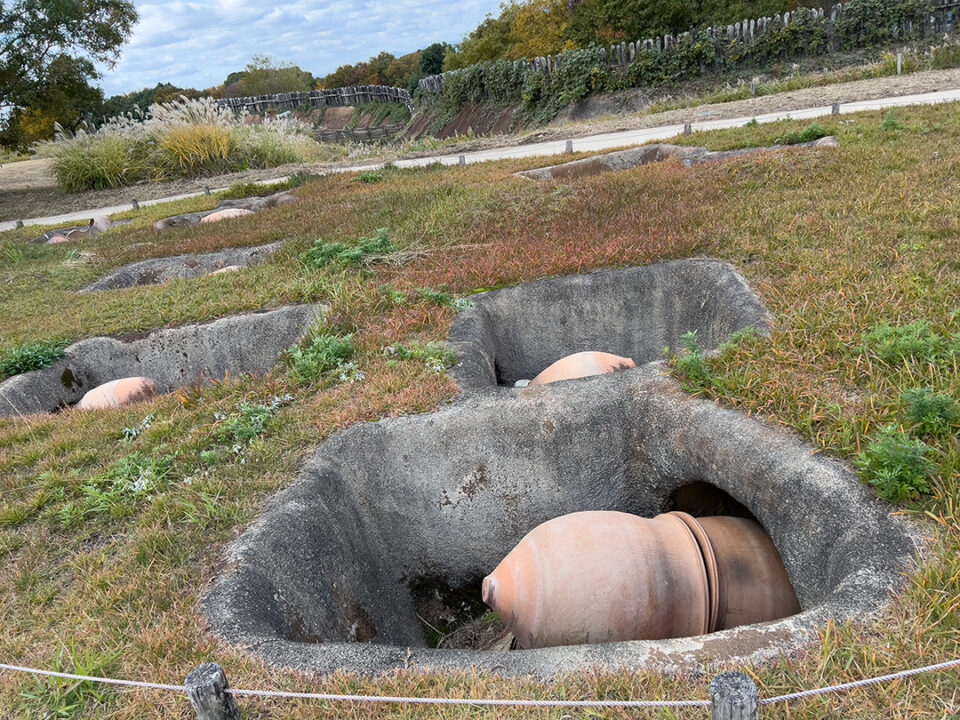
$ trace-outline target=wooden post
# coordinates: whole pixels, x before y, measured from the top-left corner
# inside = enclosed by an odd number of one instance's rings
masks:
[[[831,114],[834,115],[839,115],[840,113],[840,104],[836,102],[832,104],[831,110]]]
[[[205,663],[192,670],[186,678],[185,685],[194,711],[198,720],[241,720],[240,711],[232,694],[224,692],[229,686],[222,667],[214,663]]]
[[[135,210],[139,210],[139,204],[138,200],[134,198],[133,200],[132,198],[132,209]]]
[[[692,132],[692,127],[691,123],[687,123],[684,125],[683,134],[686,135],[690,135]]]
[[[465,155],[460,154],[458,158],[458,165],[461,166],[465,166],[466,162],[466,160]]]
[[[570,153],[574,152],[573,151],[573,143],[572,139],[567,139],[565,145],[565,152]]]
[[[897,75],[902,74],[902,65],[903,57],[902,53],[897,53]]]
[[[737,672],[724,672],[714,677],[710,687],[713,720],[758,720],[759,716],[758,701],[758,692],[755,684],[747,675]]]

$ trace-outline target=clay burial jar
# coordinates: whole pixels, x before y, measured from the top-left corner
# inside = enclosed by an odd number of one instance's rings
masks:
[[[108,382],[88,391],[76,405],[76,409],[98,409],[128,406],[154,397],[159,394],[159,390],[154,380],[146,377],[129,377]]]
[[[632,359],[602,352],[588,351],[569,355],[555,362],[538,374],[529,384],[531,386],[540,385],[559,381],[610,373],[620,370],[636,367]]]
[[[635,640],[653,640],[698,635],[732,627],[780,618],[800,612],[799,604],[775,546],[759,524],[752,520],[725,517],[697,518],[675,511],[649,519],[621,512],[591,511],[562,516],[541,524],[526,535],[483,582],[483,597],[525,648]]]
[[[622,512],[586,511],[558,517],[533,528],[482,583],[483,601],[496,612],[524,648],[531,648],[640,639],[660,639],[702,634],[708,631],[710,604],[708,582],[697,540],[687,525],[675,515],[665,514],[649,519]]]
[[[241,208],[227,208],[229,209],[220,210],[207,215],[200,219],[200,224],[217,222],[223,220],[246,216],[254,214],[252,211]]]
[[[684,513],[676,513],[689,525],[700,540],[700,535],[693,527],[698,524],[706,534],[708,545],[701,544],[716,608],[715,620],[711,624],[711,632],[786,617],[800,612],[800,606],[779,554],[772,540],[759,523],[746,518],[719,516],[694,518]]]

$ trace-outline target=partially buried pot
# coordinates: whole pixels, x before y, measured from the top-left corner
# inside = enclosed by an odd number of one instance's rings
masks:
[[[529,385],[533,386],[555,382],[559,381],[611,373],[616,371],[635,367],[635,362],[631,359],[603,352],[587,351],[566,356],[550,365],[530,381]]]
[[[86,393],[76,405],[76,409],[97,409],[127,406],[145,400],[155,397],[159,394],[159,390],[154,380],[146,377],[131,377],[111,381],[95,388]]]
[[[799,612],[799,605],[775,547],[758,523],[751,520],[721,517],[696,519],[684,513],[672,512],[649,519],[620,512],[590,511],[561,516],[533,528],[483,582],[483,600],[496,612],[524,648],[691,636],[745,624],[775,619]]]

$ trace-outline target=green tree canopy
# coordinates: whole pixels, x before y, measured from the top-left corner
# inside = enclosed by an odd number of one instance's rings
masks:
[[[277,62],[267,55],[255,55],[251,61],[246,67],[238,82],[243,96],[254,96],[287,92],[308,91],[316,88],[316,80],[312,74],[295,65],[288,63]],[[228,80],[236,75],[232,73]]]
[[[15,0],[11,2],[0,2],[0,108],[28,107],[37,105],[55,88],[54,75],[63,75],[67,63],[74,66],[68,73],[74,78],[81,76],[91,80],[98,76],[93,62],[112,64],[118,56],[120,47],[129,35],[138,15],[131,0]]]

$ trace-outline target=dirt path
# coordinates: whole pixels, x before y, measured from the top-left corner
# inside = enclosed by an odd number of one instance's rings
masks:
[[[401,159],[480,151],[532,143],[715,119],[756,115],[872,99],[960,88],[960,68],[867,80],[807,89],[719,104],[705,105],[653,114],[635,113],[622,118],[591,120],[542,128],[525,134],[482,138],[423,152],[400,155],[389,150],[377,158],[366,158],[359,162],[372,163]],[[144,200],[202,191],[204,186],[224,187],[234,183],[282,177],[298,171],[317,172],[357,164],[357,160],[335,163],[294,164],[265,170],[253,170],[212,177],[140,184],[116,190],[105,190],[74,194],[63,193],[56,188],[48,171],[49,160],[30,160],[0,166],[0,220],[36,217],[128,203],[134,198]]]

